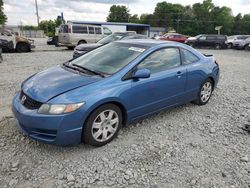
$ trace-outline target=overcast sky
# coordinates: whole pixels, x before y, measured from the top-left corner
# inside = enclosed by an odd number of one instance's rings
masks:
[[[112,4],[116,4],[125,5],[129,7],[131,15],[132,14],[153,13],[155,6],[158,2],[162,2],[162,0],[87,0],[89,1],[81,0],[38,0],[39,14],[41,20],[54,19],[63,11],[65,20],[71,20],[94,21],[105,21],[108,14],[109,9]],[[23,25],[36,25],[35,6],[35,0],[4,0],[4,11],[8,18],[8,25],[18,25],[22,22]],[[239,13],[246,14],[250,14],[250,0],[213,0],[213,3],[218,6],[227,6],[232,8],[234,16]],[[191,5],[198,2],[202,2],[202,0],[168,0],[167,2],[175,3],[179,3],[183,5]]]

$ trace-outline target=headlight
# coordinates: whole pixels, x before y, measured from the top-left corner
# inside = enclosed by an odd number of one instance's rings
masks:
[[[60,114],[69,113],[75,111],[81,107],[81,106],[85,104],[84,102],[80,102],[82,103],[70,104],[44,104],[38,109],[38,113],[45,114],[59,115]]]

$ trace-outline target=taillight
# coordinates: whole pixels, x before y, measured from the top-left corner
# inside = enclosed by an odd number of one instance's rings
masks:
[[[68,33],[71,33],[71,27],[68,27]]]

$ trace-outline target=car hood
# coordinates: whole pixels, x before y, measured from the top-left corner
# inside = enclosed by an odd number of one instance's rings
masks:
[[[186,39],[189,41],[194,41],[198,39],[195,37],[190,37]]]
[[[79,45],[74,49],[80,51],[85,51],[94,49],[99,47],[103,45],[98,43],[94,43],[92,44],[83,44]]]
[[[96,76],[87,76],[82,75],[66,70],[59,65],[36,74],[23,82],[22,87],[23,92],[33,99],[38,101],[41,102],[46,102],[50,100],[52,98],[59,95],[71,90],[90,84],[98,81],[103,78],[100,78]]]

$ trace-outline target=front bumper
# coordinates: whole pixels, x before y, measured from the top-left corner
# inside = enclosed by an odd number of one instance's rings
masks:
[[[19,93],[14,96],[12,103],[12,111],[17,121],[17,126],[23,133],[27,135],[31,138],[35,140],[50,144],[64,146],[77,144],[81,142],[82,130],[84,119],[79,111],[67,114],[59,115],[46,115],[37,113],[37,110],[30,110],[24,107],[20,102]]]

